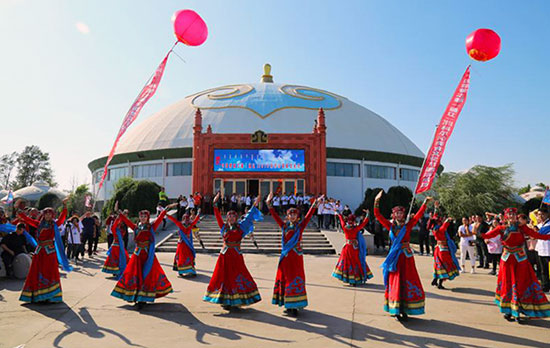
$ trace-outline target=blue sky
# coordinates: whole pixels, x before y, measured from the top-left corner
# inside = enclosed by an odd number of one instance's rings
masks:
[[[35,144],[50,153],[56,178],[62,188],[68,188],[74,180],[81,182],[90,181],[87,162],[107,154],[123,117],[141,87],[174,42],[170,17],[178,9],[191,8],[200,13],[209,26],[210,35],[204,46],[192,48],[179,45],[176,50],[187,62],[171,57],[158,92],[143,110],[136,124],[156,111],[200,90],[226,84],[254,82],[260,78],[263,63],[270,62],[275,81],[313,86],[342,95],[382,115],[404,133],[424,151],[429,147],[433,130],[469,61],[464,46],[465,37],[473,30],[483,27],[494,29],[502,38],[502,53],[489,63],[474,63],[468,99],[443,158],[443,163],[448,170],[457,171],[479,164],[495,166],[514,162],[517,185],[540,182],[550,183],[550,162],[548,156],[550,82],[550,2],[544,1],[259,1],[148,1],[2,0],[0,4],[0,73],[3,78],[0,86],[3,144],[0,154],[22,150],[25,145]]]

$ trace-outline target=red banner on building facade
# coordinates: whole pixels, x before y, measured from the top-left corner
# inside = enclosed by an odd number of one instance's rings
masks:
[[[459,115],[466,101],[467,93],[469,88],[470,76],[470,67],[469,65],[456,89],[452,98],[448,105],[438,126],[431,146],[428,152],[421,172],[417,184],[415,192],[417,194],[423,193],[431,188],[433,182],[448,140],[452,133]]]
[[[151,80],[145,85],[127,113],[123,121],[104,167],[104,171],[99,186],[98,191],[102,186],[108,172],[108,166],[110,163],[115,152],[119,140],[128,128],[135,120],[143,107],[151,97],[155,94],[164,72],[168,57],[171,52],[171,49],[157,68]]]

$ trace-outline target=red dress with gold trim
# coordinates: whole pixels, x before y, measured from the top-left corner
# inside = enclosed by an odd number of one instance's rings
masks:
[[[154,302],[155,299],[165,296],[173,291],[171,285],[157,259],[156,256],[152,255],[152,264],[149,272],[144,279],[144,270],[152,249],[154,254],[154,232],[158,227],[166,214],[166,210],[161,212],[152,225],[148,223],[136,225],[131,222],[125,215],[120,215],[121,220],[134,230],[136,247],[122,275],[111,294],[113,296],[131,302]]]
[[[517,317],[521,314],[530,317],[550,317],[550,305],[545,295],[530,263],[527,258],[524,233],[536,239],[550,240],[550,235],[543,235],[536,232],[525,226],[512,226],[501,225],[482,235],[484,239],[495,238],[497,235],[501,236],[504,249],[501,258],[495,296],[495,303],[500,307],[500,312]]]
[[[406,231],[401,244],[402,251],[398,258],[396,272],[390,272],[388,282],[386,285],[385,294],[384,310],[388,312],[392,315],[397,315],[401,314],[414,315],[424,314],[425,298],[425,294],[416,268],[412,250],[409,244],[411,231],[425,212],[426,207],[424,204],[409,222],[406,224]],[[374,212],[375,216],[381,224],[393,234],[390,238],[394,239],[399,234],[402,227],[396,226],[389,221],[380,213],[379,208],[375,205]]]
[[[21,214],[18,216],[27,224],[37,228],[37,239],[38,245],[32,258],[32,262],[20,296],[20,301],[29,302],[40,302],[45,301],[58,302],[62,302],[62,292],[60,280],[59,266],[55,246],[55,231],[53,225],[61,226],[65,220],[67,212],[65,208],[57,219],[48,223],[44,221],[38,221]]]
[[[120,246],[124,244],[123,240],[119,240],[119,233],[117,233],[117,228],[121,221],[120,215],[115,220],[111,226],[111,229],[113,237],[113,244],[112,244],[107,257],[102,268],[102,272],[118,275],[120,272],[120,260],[121,250]],[[125,264],[128,264],[129,256],[127,250],[124,249],[124,256],[126,260]],[[120,231],[120,235],[122,236],[122,231]]]
[[[438,229],[434,229],[434,237],[437,243],[434,252],[434,266],[433,277],[437,279],[452,280],[459,275],[459,271],[452,258],[448,244],[447,245],[446,231],[450,223],[446,222]]]
[[[316,209],[312,206],[302,221],[293,226],[290,222],[283,222],[273,207],[270,207],[270,213],[282,230],[282,238],[284,242],[281,248],[292,239],[296,233],[299,233],[297,245],[281,258],[278,264],[273,294],[272,300],[272,304],[284,307],[288,309],[294,308],[298,309],[306,307],[308,305],[303,257],[303,253],[301,243],[303,232],[313,215]]]
[[[360,232],[366,225],[369,220],[367,215],[360,225],[356,226],[347,225],[341,215],[338,215],[346,239],[346,243],[342,249],[339,259],[333,272],[332,276],[349,284],[362,284],[373,277],[372,273],[365,260],[366,270],[366,274],[363,272],[359,247],[358,238],[363,238],[363,236]]]
[[[219,255],[210,281],[203,299],[205,301],[228,306],[236,306],[249,305],[261,301],[261,297],[256,284],[245,264],[243,256],[240,249],[241,241],[244,236],[244,232],[241,229],[238,224],[232,226],[225,223],[217,207],[214,207],[215,216],[220,229],[224,229],[223,238],[223,248]]]
[[[180,237],[178,243],[173,265],[173,270],[178,272],[179,275],[196,275],[195,264],[195,253],[185,241]],[[179,229],[181,234],[183,233],[192,246],[192,230],[199,220],[199,215],[192,221],[190,225],[184,225],[174,217],[167,215],[167,218],[174,222]]]

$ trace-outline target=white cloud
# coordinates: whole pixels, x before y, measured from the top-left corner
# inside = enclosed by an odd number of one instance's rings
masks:
[[[86,24],[83,22],[77,22],[75,25],[76,29],[81,33],[85,35],[89,34],[90,33],[90,29],[87,24]]]

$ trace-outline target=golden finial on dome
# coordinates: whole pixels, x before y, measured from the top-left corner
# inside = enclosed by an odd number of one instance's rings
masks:
[[[269,73],[271,73],[271,65],[267,63],[265,64],[264,65],[264,75],[262,75],[261,82],[268,83],[273,83],[273,76]]]

